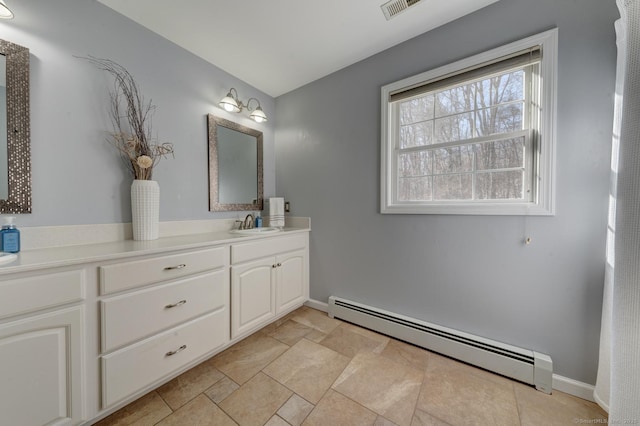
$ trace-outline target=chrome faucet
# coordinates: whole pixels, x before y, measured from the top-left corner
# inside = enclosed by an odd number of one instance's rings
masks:
[[[248,214],[245,218],[241,226],[241,229],[252,229],[254,226],[254,217],[252,214]]]
[[[248,214],[245,218],[244,220],[235,220],[235,223],[239,223],[238,230],[250,229],[254,228],[254,217],[252,214]]]

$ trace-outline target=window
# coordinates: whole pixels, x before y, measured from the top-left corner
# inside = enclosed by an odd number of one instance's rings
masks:
[[[508,214],[513,215],[522,214],[553,215],[554,127],[557,30],[552,30],[383,87],[382,92],[382,156],[381,213]]]

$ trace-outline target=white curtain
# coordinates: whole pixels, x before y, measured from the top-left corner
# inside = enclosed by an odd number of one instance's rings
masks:
[[[616,24],[618,55],[616,84],[610,207],[602,325],[598,374],[594,397],[599,404],[609,412],[610,424],[628,424],[640,421],[640,0],[616,0],[622,18]]]

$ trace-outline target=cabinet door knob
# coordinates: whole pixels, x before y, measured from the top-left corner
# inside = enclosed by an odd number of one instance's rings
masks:
[[[283,265],[281,263],[277,263],[277,266],[280,267]]]
[[[172,356],[186,349],[187,347],[187,345],[183,345],[178,348],[178,349],[171,351],[168,352],[164,355],[168,356]]]
[[[186,264],[180,264],[173,266],[165,267],[164,270],[171,270],[182,269],[186,267]]]
[[[187,303],[187,301],[188,300],[184,299],[176,303],[170,304],[165,305],[165,308],[168,309],[176,307],[183,305]]]
[[[274,264],[273,263],[272,268],[276,268],[277,266],[278,265]]]

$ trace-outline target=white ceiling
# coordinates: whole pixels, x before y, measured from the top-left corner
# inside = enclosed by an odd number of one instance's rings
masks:
[[[386,0],[195,0],[98,0],[102,3],[271,96],[276,97],[430,30],[497,1],[493,0],[423,0],[387,21],[380,7]]]

